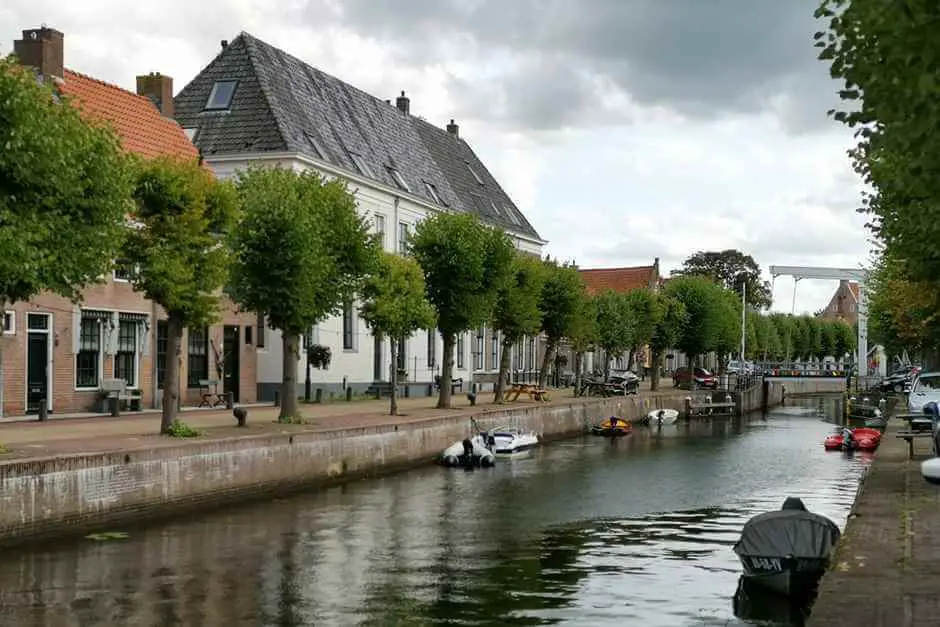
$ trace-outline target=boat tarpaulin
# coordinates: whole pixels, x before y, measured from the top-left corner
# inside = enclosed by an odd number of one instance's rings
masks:
[[[735,553],[741,556],[812,558],[826,558],[832,553],[839,541],[841,533],[838,527],[829,519],[824,516],[800,509],[784,509],[757,515],[745,524],[740,538],[734,547]]]

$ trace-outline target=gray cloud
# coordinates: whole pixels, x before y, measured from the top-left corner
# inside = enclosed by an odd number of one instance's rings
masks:
[[[834,100],[836,85],[829,79],[826,66],[815,58],[811,34],[819,27],[812,15],[817,0],[412,0],[406,3],[393,0],[308,0],[307,19],[323,19],[325,2],[334,16],[358,32],[389,44],[411,63],[447,63],[455,41],[471,40],[478,56],[513,53],[526,59],[521,68],[510,68],[485,84],[489,99],[504,103],[490,112],[488,117],[526,121],[535,129],[562,121],[577,125],[578,117],[597,107],[583,97],[569,97],[579,88],[596,103],[600,100],[584,82],[584,76],[602,76],[640,105],[667,107],[685,116],[707,119],[732,113],[746,114],[769,110],[778,116],[786,129],[795,133],[827,124],[825,113]]]

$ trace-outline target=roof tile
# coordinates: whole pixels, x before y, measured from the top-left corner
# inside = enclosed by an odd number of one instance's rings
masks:
[[[171,156],[187,159],[198,159],[198,150],[189,140],[180,126],[172,119],[163,116],[150,99],[72,70],[66,70],[64,80],[59,83],[59,91],[72,99],[77,107],[91,119],[108,122],[117,134],[124,149],[129,152],[146,157]]]
[[[585,283],[589,294],[594,295],[609,290],[620,293],[627,293],[639,289],[647,288],[657,285],[659,278],[656,274],[656,265],[648,266],[615,268],[593,269],[583,269],[579,271]]]

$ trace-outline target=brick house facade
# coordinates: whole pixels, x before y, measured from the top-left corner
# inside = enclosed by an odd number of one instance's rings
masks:
[[[142,407],[158,407],[161,399],[162,377],[166,359],[165,316],[160,308],[140,294],[119,273],[85,290],[80,304],[49,293],[3,308],[0,375],[0,417],[37,412],[43,401],[49,411],[57,413],[94,412],[101,410],[101,384],[108,379],[124,379],[128,388],[139,390]],[[23,32],[23,39],[15,43],[14,51],[22,64],[33,67],[47,80],[54,80],[59,92],[68,95],[91,121],[111,124],[126,150],[145,157],[167,155],[197,160],[198,152],[178,124],[156,107],[160,93],[172,92],[171,78],[151,75],[138,80],[138,89],[149,94],[145,97],[64,68],[64,38],[62,33],[46,27]],[[257,315],[239,311],[223,297],[219,325],[184,332],[181,360],[181,396],[183,404],[199,404],[201,381],[219,380],[218,391],[232,391],[239,402],[253,402],[256,397],[256,367]]]

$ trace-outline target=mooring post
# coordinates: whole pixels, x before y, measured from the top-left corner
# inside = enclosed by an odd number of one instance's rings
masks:
[[[685,415],[687,419],[691,418],[692,414],[692,399],[689,395],[689,397],[685,397],[684,401]]]

